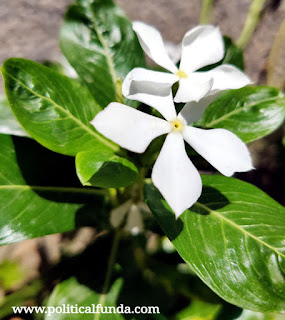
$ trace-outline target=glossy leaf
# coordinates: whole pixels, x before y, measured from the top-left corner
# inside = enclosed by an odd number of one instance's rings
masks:
[[[14,115],[11,109],[7,100],[4,96],[0,95],[0,133],[4,134],[20,136],[30,137],[29,135],[23,128]]]
[[[181,257],[187,262],[201,279],[216,293],[228,302],[244,308],[262,312],[277,312],[285,310],[285,246],[284,242],[285,226],[285,209],[271,198],[254,186],[236,179],[219,176],[207,176],[203,176],[203,192],[197,203],[184,213],[177,220],[164,199],[153,185],[147,183],[145,193],[148,204],[163,230],[176,248]]]
[[[78,84],[74,81],[46,67],[34,62],[28,60],[12,58],[7,60],[2,67],[2,72],[5,82],[6,93],[11,107],[18,120],[29,134],[45,147],[56,152],[68,155],[76,155],[79,151],[94,150],[97,148],[104,148],[108,150],[118,150],[117,146],[99,134],[89,123],[101,109],[94,101],[88,90]]]
[[[47,60],[41,61],[41,64],[50,68],[57,72],[67,76],[68,77],[76,80],[79,82],[78,76],[76,72],[72,66],[69,63],[64,56],[60,56],[58,61],[53,61]]]
[[[274,88],[260,86],[262,87],[247,87],[240,89],[227,91],[221,94],[206,110],[202,118],[197,124],[205,128],[224,128],[230,130],[238,136],[245,142],[253,141],[269,134],[275,130],[283,123],[285,116],[285,99],[283,94],[278,90]]]
[[[138,177],[138,171],[134,164],[129,161],[125,158],[119,157],[111,153],[101,152],[88,151],[78,153],[76,157],[76,166],[77,174],[82,184],[86,186],[93,186],[105,188],[116,188],[128,186],[136,181]]]
[[[60,43],[62,52],[87,86],[97,102],[103,107],[114,101],[122,102],[122,96],[120,83],[131,70],[136,67],[144,67],[145,63],[143,53],[136,36],[132,29],[132,25],[120,8],[115,5],[111,0],[77,0],[75,4],[71,6],[67,12],[60,36]]]
[[[82,307],[82,310],[90,311],[83,314],[78,312],[72,314],[72,320],[79,320],[83,319],[90,320],[98,319],[103,320],[112,320],[110,319],[119,320],[124,319],[123,315],[114,312],[108,313],[103,313],[99,314],[91,313],[96,311],[96,305],[101,304],[102,308],[103,306],[116,308],[116,301],[120,292],[122,285],[122,280],[118,279],[114,282],[108,293],[104,297],[104,302],[99,298],[103,298],[101,294],[96,292],[81,284],[75,278],[71,278],[57,285],[49,298],[47,302],[47,306],[56,308],[57,307],[62,307],[63,304],[71,306],[75,306]],[[67,313],[55,313],[51,315],[53,320],[65,320],[70,319],[71,315]],[[49,320],[51,316],[46,314],[44,319]]]
[[[20,153],[16,148],[11,137],[6,135],[0,135],[0,157],[1,161],[0,172],[0,244],[5,244],[45,235],[67,231],[83,225],[87,225],[89,221],[96,219],[104,205],[104,198],[98,190],[73,187],[55,186],[46,183],[29,185],[25,182],[29,179],[29,173],[18,165],[24,158],[24,154]],[[48,165],[53,165],[47,161],[46,166],[48,167],[36,168],[34,163],[31,173],[39,171],[49,171]],[[33,155],[37,166],[40,156],[34,153]],[[43,172],[37,180],[43,180],[44,173]],[[29,153],[29,148],[22,151]],[[20,166],[27,165],[25,163]],[[31,142],[35,143],[32,139]]]
[[[0,306],[0,319],[4,319],[8,316],[13,314],[13,316],[14,316],[12,307],[23,306],[28,301],[34,301],[39,296],[43,289],[44,285],[41,280],[36,280],[29,284],[28,284],[14,292],[9,294],[2,298],[1,297]]]

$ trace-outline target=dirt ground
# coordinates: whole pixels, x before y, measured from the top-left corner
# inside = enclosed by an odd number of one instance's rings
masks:
[[[58,43],[58,32],[65,9],[73,0],[0,0],[0,64],[9,57],[23,57],[38,61],[57,59],[60,54]],[[157,27],[162,33],[165,40],[178,44],[187,30],[198,24],[202,0],[116,0],[117,4],[121,6],[132,20],[141,20]],[[278,30],[282,21],[285,17],[285,0],[269,0],[266,4],[263,16],[256,32],[245,53],[247,71],[253,80],[260,82],[264,81],[264,71],[268,55],[273,42],[274,36]],[[239,36],[246,17],[251,0],[217,0],[213,2],[215,6],[212,22],[220,26],[223,32],[237,40]]]

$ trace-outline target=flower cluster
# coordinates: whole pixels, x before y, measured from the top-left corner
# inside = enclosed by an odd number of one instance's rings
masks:
[[[202,186],[200,175],[186,154],[184,140],[222,174],[230,176],[237,172],[249,171],[253,168],[249,152],[245,144],[233,133],[224,129],[216,129],[204,130],[190,125],[200,119],[205,109],[216,97],[221,90],[240,88],[250,83],[249,78],[243,73],[232,65],[223,64],[209,71],[202,72],[198,70],[208,65],[219,62],[224,57],[224,46],[222,36],[218,28],[210,25],[196,27],[185,34],[182,43],[181,60],[179,70],[169,57],[160,34],[155,28],[140,22],[134,22],[133,27],[146,54],[158,64],[172,73],[168,73],[136,68],[127,75],[122,88],[123,94],[126,98],[140,101],[154,108],[162,115],[164,119],[153,116],[116,102],[111,103],[91,121],[97,131],[127,150],[138,153],[143,153],[154,138],[167,133],[165,141],[153,168],[152,175],[152,181],[161,193],[175,213],[177,217],[194,204],[201,194]],[[186,102],[180,113],[176,112],[174,102]],[[179,88],[173,100],[172,85],[179,80]]]

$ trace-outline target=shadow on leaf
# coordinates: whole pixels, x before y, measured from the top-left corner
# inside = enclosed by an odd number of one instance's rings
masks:
[[[75,169],[75,162],[73,157],[62,155],[51,151],[41,146],[40,144],[33,140],[25,138],[13,137],[17,161],[19,168],[24,179],[31,189],[41,197],[54,202],[63,203],[67,203],[82,204],[82,207],[77,210],[75,217],[75,227],[88,226],[97,226],[102,225],[102,227],[108,225],[106,210],[108,210],[104,196],[100,195],[89,194],[73,192],[68,192],[68,188],[79,188],[83,190],[88,188],[82,186],[77,177]],[[67,188],[65,192],[49,190],[39,190],[39,188],[46,187]]]
[[[145,195],[147,203],[156,218],[163,229],[167,230],[167,235],[170,241],[175,240],[183,230],[184,225],[183,221],[191,217],[191,214],[195,213],[203,215],[209,215],[211,210],[216,210],[224,207],[229,204],[228,200],[221,192],[216,189],[212,187],[206,186],[203,187],[202,194],[197,203],[192,206],[191,208],[186,211],[177,219],[167,203],[158,190],[151,184],[147,183],[145,186]]]

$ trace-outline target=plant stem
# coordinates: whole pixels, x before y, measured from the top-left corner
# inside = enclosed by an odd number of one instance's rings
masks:
[[[116,101],[120,103],[124,103],[124,100],[122,92],[122,82],[121,78],[118,78],[116,81],[115,85]]]
[[[111,203],[113,207],[117,207],[118,205],[117,193],[117,189],[115,188],[110,188],[108,189],[109,193],[109,198]]]
[[[106,276],[103,287],[103,290],[99,300],[99,304],[101,304],[103,308],[104,306],[104,305],[106,297],[110,283],[113,270],[115,262],[119,244],[120,235],[120,231],[118,228],[115,233],[115,234],[108,262]],[[100,318],[101,313],[96,313],[95,316],[94,320],[99,320]]]
[[[251,5],[249,11],[245,24],[239,39],[238,39],[237,44],[243,51],[246,47],[255,29],[258,22],[259,22],[259,18],[262,10],[264,6],[265,0],[253,0]]]
[[[213,5],[213,0],[203,0],[203,2],[200,17],[200,24],[207,24],[209,22]]]

